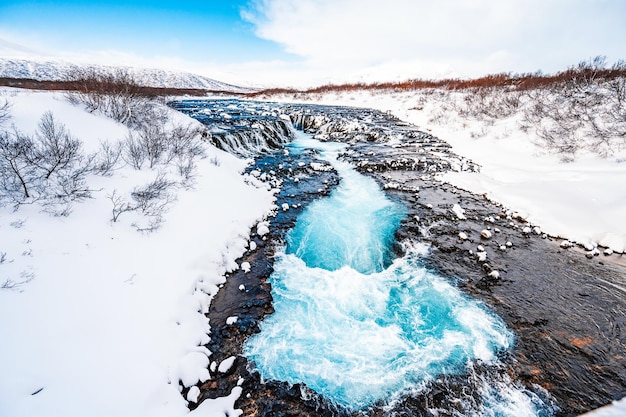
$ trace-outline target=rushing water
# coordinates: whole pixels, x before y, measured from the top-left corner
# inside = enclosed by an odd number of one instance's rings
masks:
[[[485,307],[465,296],[446,279],[423,268],[419,262],[420,248],[408,248],[405,257],[394,259],[392,248],[395,232],[404,214],[403,208],[387,198],[373,179],[361,175],[348,164],[337,160],[337,154],[344,145],[299,138],[290,147],[292,152],[315,149],[337,169],[342,181],[329,197],[315,202],[299,217],[296,225],[287,236],[287,246],[278,254],[271,279],[275,312],[263,321],[260,333],[250,338],[244,347],[244,354],[253,361],[263,378],[305,384],[335,402],[352,409],[362,409],[377,402],[393,400],[410,390],[418,389],[441,374],[458,374],[467,371],[473,361],[478,360],[488,363],[496,361],[497,353],[511,347],[512,336],[501,319],[487,311]],[[507,416],[536,415],[534,401],[524,394],[508,387],[512,394],[487,386],[483,401],[490,415]]]

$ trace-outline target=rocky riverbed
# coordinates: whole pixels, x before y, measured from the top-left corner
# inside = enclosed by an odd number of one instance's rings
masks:
[[[174,103],[174,107],[192,114],[202,112],[208,123],[221,126],[211,131],[209,139],[216,145],[243,156],[258,155],[249,171],[280,190],[276,215],[269,219],[269,233],[255,235],[253,248],[239,261],[250,263],[250,271],[234,271],[212,301],[209,311],[213,377],[202,386],[199,401],[226,395],[239,385],[244,390],[237,404],[247,416],[336,416],[351,415],[442,416],[470,412],[479,400],[478,392],[484,378],[521,385],[555,409],[555,416],[576,415],[605,404],[626,394],[626,269],[616,255],[587,257],[581,250],[561,248],[560,241],[544,234],[538,225],[531,225],[518,215],[484,198],[439,182],[436,174],[449,170],[479,170],[472,162],[453,154],[445,142],[381,112],[355,108],[226,101],[221,100],[206,108],[201,102]],[[269,283],[273,254],[308,203],[329,193],[339,180],[312,151],[299,156],[285,152],[281,145],[290,140],[289,123],[321,140],[332,140],[350,144],[342,157],[376,179],[391,198],[403,202],[408,212],[397,233],[398,254],[402,254],[402,243],[421,241],[430,245],[430,253],[422,259],[425,265],[454,281],[465,293],[486,303],[516,333],[516,343],[497,367],[477,363],[470,374],[440,378],[422,390],[393,404],[380,404],[360,413],[338,408],[304,386],[263,380],[240,352],[246,338],[259,330],[259,324],[273,309]],[[229,357],[235,357],[233,365],[221,373],[216,366]]]

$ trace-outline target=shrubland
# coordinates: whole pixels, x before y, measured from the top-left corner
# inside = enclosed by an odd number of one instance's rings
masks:
[[[251,94],[253,98],[268,99],[280,97],[290,100],[314,100],[328,94],[348,94],[360,91],[383,95],[410,93],[414,101],[413,109],[418,111],[430,103],[436,108],[429,121],[435,124],[447,122],[452,119],[477,120],[488,126],[501,119],[516,117],[519,129],[532,133],[538,145],[549,152],[559,154],[564,161],[573,160],[579,153],[588,152],[601,157],[610,156],[626,148],[626,62],[620,61],[610,66],[604,57],[599,56],[582,62],[563,71],[548,75],[539,73],[529,74],[496,74],[473,79],[414,80],[384,83],[360,83],[322,86],[305,90],[281,89],[270,89]]]
[[[76,88],[65,93],[66,99],[72,104],[83,107],[89,112],[102,114],[127,127],[126,137],[116,142],[103,141],[96,152],[87,153],[80,138],[74,137],[63,124],[58,121],[52,112],[47,112],[41,117],[36,133],[28,135],[10,124],[11,108],[8,100],[0,101],[0,206],[12,205],[16,210],[23,204],[39,204],[47,211],[58,216],[70,215],[73,203],[92,197],[93,189],[88,185],[91,176],[109,176],[118,169],[125,168],[151,171],[155,179],[144,185],[138,185],[127,194],[115,190],[109,197],[113,206],[111,219],[114,223],[122,213],[135,212],[144,220],[133,223],[137,230],[152,231],[159,227],[163,219],[163,214],[176,196],[176,189],[180,187],[192,187],[198,160],[205,157],[205,146],[202,140],[206,130],[197,123],[182,123],[173,121],[164,99],[141,87],[127,70],[103,71],[91,68],[76,71],[68,76]]]

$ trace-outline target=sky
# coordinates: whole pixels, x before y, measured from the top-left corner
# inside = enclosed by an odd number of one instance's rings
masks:
[[[41,0],[24,1],[0,0],[0,57],[31,58],[190,71],[224,81],[253,86],[312,86],[331,82],[390,81],[414,78],[471,77],[500,72],[554,72],[599,55],[606,56],[609,63],[626,58],[626,1],[622,0],[253,0],[124,1]]]

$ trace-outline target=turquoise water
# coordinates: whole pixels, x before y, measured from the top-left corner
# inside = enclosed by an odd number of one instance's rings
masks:
[[[288,234],[286,248],[277,255],[271,280],[275,312],[263,321],[260,333],[251,337],[244,347],[244,354],[253,361],[263,378],[305,384],[338,404],[354,409],[362,409],[381,400],[391,400],[412,389],[416,389],[440,375],[462,373],[476,359],[488,362],[496,360],[497,353],[510,347],[513,339],[502,320],[478,303],[465,296],[446,279],[424,269],[418,261],[424,249],[410,247],[404,257],[395,259],[390,248],[404,212],[402,207],[388,199],[373,180],[358,173],[349,165],[336,159],[343,145],[300,139],[291,146],[292,153],[309,148],[315,149],[335,167],[343,180],[331,195],[312,204],[300,216],[294,229]],[[492,415],[535,415],[533,405],[527,405],[513,414],[499,413]]]

